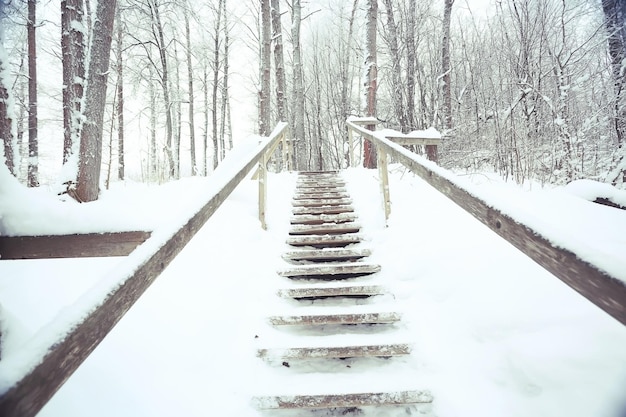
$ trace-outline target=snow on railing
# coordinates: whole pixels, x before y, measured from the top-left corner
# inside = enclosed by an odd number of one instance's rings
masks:
[[[152,232],[150,237],[122,261],[120,265],[101,280],[96,287],[79,299],[75,305],[65,310],[42,331],[29,340],[17,354],[0,359],[0,417],[34,417],[62,385],[82,363],[168,265],[186,245],[255,166],[259,163],[259,216],[261,224],[265,228],[265,197],[267,182],[266,170],[268,161],[281,140],[285,141],[287,123],[279,123],[269,137],[249,140],[234,148],[211,177],[211,185],[202,199],[177,221],[165,224]],[[76,311],[89,311],[78,318]]]
[[[543,232],[534,228],[503,208],[461,185],[458,180],[451,172],[395,143],[389,139],[389,131],[370,131],[348,118],[347,123],[350,138],[355,133],[377,145],[384,209],[387,219],[390,213],[389,190],[387,175],[387,153],[393,157],[436,189],[558,278],[620,322],[626,326],[626,283],[598,266],[584,259],[573,251],[558,245]]]

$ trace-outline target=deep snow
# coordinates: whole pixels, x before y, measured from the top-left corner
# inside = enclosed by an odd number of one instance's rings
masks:
[[[295,173],[269,174],[268,231],[260,229],[256,209],[256,182],[246,179],[41,412],[40,416],[169,416],[174,415],[279,416],[291,413],[258,413],[249,402],[254,395],[368,389],[429,389],[435,397],[432,407],[420,410],[430,416],[622,416],[626,407],[626,328],[552,276],[411,173],[394,165],[390,177],[392,215],[385,226],[375,170],[351,169],[344,172],[366,240],[361,245],[374,250],[369,260],[383,266],[376,278],[395,295],[375,298],[381,309],[402,312],[404,321],[390,329],[365,334],[352,330],[348,334],[322,340],[383,340],[412,342],[413,355],[403,359],[292,363],[290,368],[256,358],[256,348],[320,342],[325,336],[312,332],[276,330],[267,325],[266,317],[307,307],[279,299],[274,292],[293,284],[275,273],[286,265],[279,255],[289,249],[285,243]],[[108,259],[0,261],[0,301],[5,339],[4,358],[24,354],[24,347],[49,322],[81,305],[81,296],[123,261],[121,257]],[[563,189],[525,191],[484,175],[461,178],[487,196],[494,195],[555,233],[617,271],[626,274],[626,212],[588,202]],[[194,192],[204,189],[212,179],[192,178],[160,186],[119,184],[102,198],[99,214],[90,218],[89,226],[97,227],[96,219],[109,227],[123,216],[137,221],[137,228],[151,228],[179,214]],[[13,203],[26,205],[23,216],[3,217],[4,230],[31,217],[38,198],[49,198],[31,195]],[[43,214],[74,203],[54,203],[36,218],[42,227],[48,222]],[[70,217],[80,223],[80,205]],[[394,415],[389,408],[378,415]],[[38,227],[30,222],[28,233]]]

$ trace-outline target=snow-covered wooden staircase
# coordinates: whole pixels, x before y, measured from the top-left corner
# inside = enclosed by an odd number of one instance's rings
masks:
[[[270,316],[268,320],[271,325],[288,331],[295,328],[314,329],[321,337],[301,337],[303,345],[277,348],[258,348],[257,356],[267,361],[282,361],[283,366],[290,367],[289,361],[323,360],[334,361],[352,358],[391,358],[411,354],[411,344],[399,342],[380,343],[380,338],[369,340],[367,330],[359,331],[358,343],[348,343],[340,337],[346,330],[359,326],[364,328],[380,326],[392,326],[403,318],[398,312],[382,309],[375,304],[364,301],[386,293],[385,287],[374,283],[363,283],[363,279],[375,281],[382,266],[365,261],[372,251],[358,246],[363,239],[345,183],[338,172],[304,172],[299,174],[293,205],[293,215],[287,244],[300,249],[286,252],[282,258],[291,265],[278,271],[278,275],[289,279],[295,286],[279,290],[277,295],[281,298],[306,301],[313,305],[299,307],[299,314]],[[260,396],[253,399],[256,406],[260,410],[283,409],[337,409],[340,414],[349,408],[403,406],[433,402],[433,398],[429,391],[392,389],[388,390],[352,391],[347,386],[343,392],[332,390],[326,393],[307,393],[307,386],[301,386],[298,394]],[[335,309],[328,306],[341,306],[340,313]],[[334,336],[338,342],[333,345]]]

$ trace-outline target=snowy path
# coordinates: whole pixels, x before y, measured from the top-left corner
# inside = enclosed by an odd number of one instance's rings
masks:
[[[343,385],[348,378],[387,386],[413,384],[430,389],[435,398],[431,413],[437,416],[620,416],[626,404],[626,328],[583,299],[428,186],[409,174],[398,171],[391,173],[392,217],[385,228],[375,171],[349,170],[344,174],[372,253],[371,261],[382,265],[381,278],[396,296],[391,302],[404,313],[400,333],[413,343],[413,354],[378,367],[377,360],[331,379],[326,366],[314,361],[300,366],[298,379],[283,390],[304,386],[316,391]],[[287,282],[275,272],[285,265],[280,255],[288,249],[285,243],[295,174],[282,174],[269,176],[268,232],[259,227],[256,210],[256,183],[245,181],[42,411],[40,416],[266,416],[287,416],[278,412],[259,413],[250,404],[251,397],[279,389],[291,367],[270,366],[255,356],[261,340],[280,347],[284,336],[269,326],[264,318],[276,312],[276,291]],[[348,334],[340,337],[348,340],[356,336]]]

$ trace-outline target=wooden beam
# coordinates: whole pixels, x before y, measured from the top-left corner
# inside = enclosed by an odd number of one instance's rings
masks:
[[[151,232],[141,231],[129,231],[127,232],[98,233],[63,235],[25,236],[6,237],[0,235],[0,260],[25,259],[66,258],[93,257],[127,256],[139,245],[151,236]]]
[[[8,387],[0,385],[0,417],[34,417],[39,411],[96,347],[131,307],[200,229],[259,161],[264,154],[280,137],[281,132],[286,128],[286,124],[280,123],[269,138],[262,140],[249,150],[249,158],[243,159],[224,160],[211,177],[215,186],[214,191],[207,198],[205,204],[178,227],[166,225],[160,230],[155,230],[143,250],[140,248],[128,257],[125,263],[115,270],[110,277],[120,284],[111,290],[93,309],[89,315],[79,320],[62,334],[57,341],[38,357],[33,358],[32,363],[37,364],[24,375]],[[4,374],[11,358],[5,357],[0,363],[0,374]],[[27,351],[30,346],[23,346]]]
[[[375,393],[359,393],[324,395],[297,395],[262,397],[256,397],[253,402],[258,409],[318,409],[344,407],[355,407],[389,405],[398,405],[428,403],[433,403],[433,397],[431,393],[427,391],[399,391],[401,392]]]
[[[367,130],[348,122],[349,127],[370,140],[436,189],[551,273],[626,326],[626,284],[595,265],[581,259],[571,251],[554,245],[537,231],[511,217],[444,177],[441,173],[424,163],[419,156],[414,154],[398,145]]]

